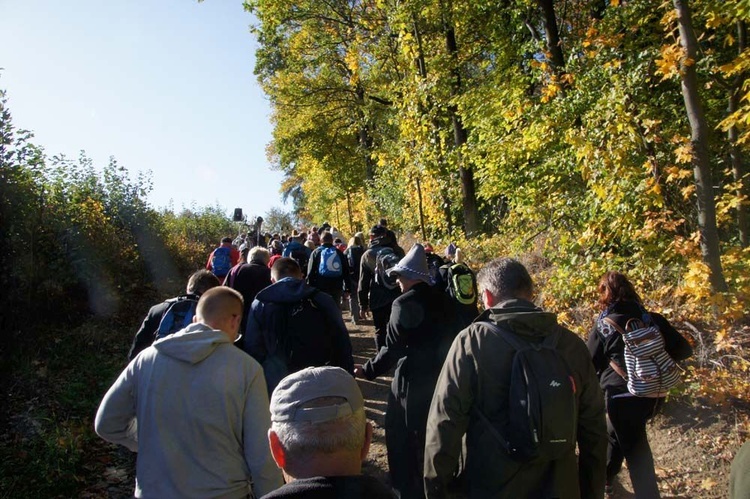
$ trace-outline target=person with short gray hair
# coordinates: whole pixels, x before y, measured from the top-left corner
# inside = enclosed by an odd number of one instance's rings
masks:
[[[271,275],[270,270],[267,266],[270,258],[270,252],[265,248],[261,246],[254,246],[249,250],[248,257],[248,263],[242,264],[232,269],[224,282],[224,285],[233,288],[242,294],[244,302],[243,316],[240,330],[244,333],[246,327],[248,314],[250,307],[258,292],[271,284]]]
[[[361,474],[362,462],[367,456],[372,436],[372,426],[366,419],[362,394],[356,382],[349,373],[340,368],[326,366],[303,369],[282,379],[272,394],[270,408],[272,425],[268,433],[269,446],[273,457],[287,480],[286,485],[266,495],[263,499],[320,498],[336,498],[391,499],[395,496],[375,478]]]
[[[251,249],[248,256],[248,263],[254,262],[263,265],[267,265],[270,259],[271,254],[269,250],[260,246],[256,246]]]
[[[525,297],[530,300],[533,295],[533,284],[531,278],[526,269],[519,261],[509,258],[498,258],[487,264],[477,275],[477,284],[481,294],[486,290],[499,299],[511,299],[515,297]]]
[[[533,303],[533,283],[526,268],[515,259],[499,258],[487,264],[478,274],[478,284],[485,311],[455,338],[442,368],[431,402],[427,423],[424,466],[425,495],[430,499],[448,496],[462,452],[462,440],[465,436],[465,492],[471,498],[498,497],[508,498],[555,497],[600,499],[604,496],[607,438],[603,395],[587,348],[582,339],[558,324],[555,315],[544,311]],[[523,430],[524,424],[537,415],[541,418],[533,432]],[[526,398],[520,393],[524,378]],[[523,455],[517,451],[528,442]]]

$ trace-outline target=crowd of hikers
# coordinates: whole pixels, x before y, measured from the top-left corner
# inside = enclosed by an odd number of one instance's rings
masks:
[[[366,234],[358,233],[347,240],[328,224],[286,234],[248,234],[224,239],[210,254],[204,268],[190,276],[185,294],[152,306],[134,338],[128,365],[103,398],[94,423],[99,436],[137,452],[135,497],[402,498],[442,497],[509,498],[600,498],[611,495],[622,463],[626,461],[636,499],[660,497],[645,427],[679,379],[678,362],[692,356],[692,346],[660,314],[649,312],[625,274],[607,271],[598,284],[600,314],[595,318],[587,343],[558,323],[555,315],[533,304],[535,290],[528,271],[517,259],[496,258],[476,273],[463,262],[461,250],[451,243],[441,257],[428,242],[403,250],[383,219]],[[356,378],[371,380],[391,373],[395,367],[384,420],[390,487],[361,472],[373,434]],[[351,341],[341,312],[348,308],[353,325],[373,321],[375,355],[360,365],[354,362]],[[732,474],[732,490],[748,490],[740,484],[748,472]]]

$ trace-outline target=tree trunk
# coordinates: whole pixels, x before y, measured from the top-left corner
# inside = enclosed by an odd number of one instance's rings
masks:
[[[720,257],[719,238],[716,217],[716,211],[710,163],[708,140],[709,128],[707,124],[698,90],[699,86],[695,67],[697,60],[697,42],[692,25],[690,8],[687,0],[672,0],[677,14],[681,45],[685,50],[685,57],[681,63],[681,83],[683,98],[691,129],[692,160],[696,190],[698,217],[698,223],[701,235],[700,244],[704,262],[708,265],[710,273],[710,284],[714,292],[722,292],[728,290],[723,274]]]
[[[460,148],[467,143],[468,135],[455,104],[451,104],[448,108],[454,131],[454,144],[458,151],[459,165],[459,171],[461,182],[465,233],[469,237],[477,235],[479,231],[479,223],[478,204],[476,198],[473,171],[470,165],[465,164]],[[461,95],[461,78],[458,60],[458,50],[455,31],[451,22],[447,17],[449,14],[444,6],[444,30],[446,41],[446,46],[452,60],[451,80],[451,95],[454,99]]]
[[[422,240],[427,242],[427,238],[425,228],[423,206],[423,200],[421,186],[420,176],[419,172],[416,176],[416,183],[418,198],[418,203],[420,222],[420,226],[422,234]]]
[[[422,41],[421,33],[418,27],[416,15],[412,15],[413,27],[413,34],[418,45],[418,53],[415,59],[415,64],[418,70],[420,76],[423,80],[427,80],[427,70]],[[453,229],[453,221],[451,211],[451,201],[446,188],[441,186],[441,194],[443,201],[443,210],[448,235],[452,235]],[[440,163],[444,165],[444,156],[438,131],[440,124],[433,120],[433,134],[434,142],[439,149],[438,154]],[[433,106],[432,99],[428,97],[428,102]],[[420,102],[420,109],[422,109],[422,105]]]
[[[338,199],[334,201],[335,212],[336,220],[336,229],[338,229],[341,227],[339,210],[338,205]]]
[[[352,210],[351,200],[351,196],[350,192],[346,192],[347,207],[348,217],[350,233],[352,236],[355,233],[354,228]]]
[[[559,33],[554,6],[554,0],[538,0],[538,3],[543,12],[545,33],[547,44],[547,49],[550,54],[550,60],[558,72],[563,70],[565,66],[565,62],[562,47],[560,41]]]
[[[372,184],[375,174],[375,164],[372,158],[372,151],[373,141],[370,135],[367,120],[361,108],[365,105],[365,90],[358,84],[355,92],[360,107],[358,111],[359,125],[358,137],[359,145],[361,149],[365,163],[365,170],[367,182]]]
[[[744,157],[741,150],[737,145],[739,133],[737,127],[733,125],[728,131],[728,138],[730,149],[730,156],[734,181],[738,184],[736,195],[745,201],[737,207],[737,225],[740,244],[744,248],[748,247],[749,241],[750,223],[748,219],[748,213],[747,200],[750,195],[749,182],[745,177],[746,173],[746,167],[744,163]],[[747,75],[743,72],[736,76],[729,91],[728,113],[730,115],[738,109],[740,105],[742,87]],[[745,24],[741,21],[737,21],[738,53],[742,54],[747,46],[747,32]]]

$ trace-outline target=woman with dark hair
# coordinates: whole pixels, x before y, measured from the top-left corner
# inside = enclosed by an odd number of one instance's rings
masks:
[[[628,388],[625,359],[625,343],[622,336],[634,319],[644,324],[657,326],[664,340],[664,349],[675,361],[684,360],[692,355],[692,349],[687,341],[660,314],[647,312],[633,286],[624,274],[617,272],[607,272],[600,280],[598,287],[600,313],[588,339],[588,346],[606,399],[608,440],[607,463],[607,494],[611,494],[614,480],[621,468],[623,459],[627,460],[628,469],[637,499],[660,498],[656,480],[653,459],[646,433],[646,424],[657,412],[664,400],[664,396],[644,397],[633,395]]]

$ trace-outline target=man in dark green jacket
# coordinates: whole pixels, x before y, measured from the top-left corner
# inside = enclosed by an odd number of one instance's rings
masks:
[[[558,325],[554,314],[542,311],[532,303],[533,289],[531,278],[523,265],[513,259],[501,258],[491,262],[478,274],[478,285],[486,310],[454,340],[442,369],[431,404],[427,429],[424,472],[426,497],[446,497],[461,456],[462,438],[466,434],[465,475],[469,496],[479,498],[602,498],[604,494],[607,437],[603,396],[585,343],[574,334]],[[559,337],[556,348],[566,365],[571,378],[577,414],[569,416],[576,421],[577,460],[574,447],[554,461],[543,455],[524,462],[516,461],[503,451],[488,424],[501,432],[509,420],[509,392],[514,349],[499,334],[514,334],[531,343],[538,343],[557,330]]]

